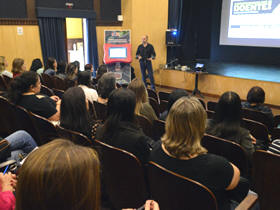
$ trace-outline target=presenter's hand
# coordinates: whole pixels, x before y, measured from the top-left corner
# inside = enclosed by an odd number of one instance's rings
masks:
[[[138,56],[139,61],[141,58],[142,60],[142,56]]]
[[[152,61],[152,58],[147,58],[147,60]]]

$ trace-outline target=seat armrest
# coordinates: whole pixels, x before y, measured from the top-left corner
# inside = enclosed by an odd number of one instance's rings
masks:
[[[259,197],[255,194],[248,194],[243,201],[239,204],[235,210],[245,210],[249,209],[248,210],[252,208],[256,202],[258,198]]]

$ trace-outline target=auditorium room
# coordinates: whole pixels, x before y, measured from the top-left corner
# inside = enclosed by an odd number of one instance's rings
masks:
[[[280,1],[275,0],[51,0],[0,0],[0,210],[235,210],[279,210],[278,198],[280,191],[280,99],[278,95],[280,89]]]

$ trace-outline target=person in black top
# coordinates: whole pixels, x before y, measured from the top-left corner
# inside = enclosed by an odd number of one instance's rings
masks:
[[[150,147],[153,143],[153,140],[146,136],[134,122],[135,118],[134,112],[136,103],[136,98],[134,92],[128,89],[121,88],[113,91],[110,95],[108,101],[108,115],[104,125],[97,128],[96,135],[96,139],[101,141],[105,143],[119,148],[127,151],[135,155],[143,163],[147,162],[150,152]]]
[[[148,71],[148,76],[150,80],[152,89],[155,90],[154,78],[153,73],[152,63],[152,59],[155,59],[156,55],[154,48],[151,44],[148,43],[148,36],[146,35],[145,34],[142,38],[142,44],[139,45],[136,54],[136,58],[139,59],[142,76],[143,81],[146,87],[147,87],[146,78],[146,68]]]
[[[208,154],[206,149],[200,145],[201,140],[204,134],[206,123],[206,113],[199,100],[193,97],[182,97],[175,102],[171,108],[167,117],[165,128],[165,133],[161,140],[152,150],[150,160],[160,165],[169,170],[203,184],[213,192],[217,200],[218,208],[224,210],[230,208],[230,200],[233,197],[229,197],[227,191],[237,188],[240,178],[240,172],[238,168],[224,158],[213,154]],[[248,187],[245,191],[244,194],[248,193]]]
[[[10,84],[8,92],[8,98],[11,102],[15,104],[23,107],[27,110],[46,118],[52,121],[58,121],[60,113],[60,100],[58,96],[53,96],[49,97],[44,95],[38,94],[40,93],[41,85],[40,79],[37,73],[32,71],[28,71],[30,72],[25,72],[19,76],[14,79]]]
[[[242,107],[244,108],[251,109],[262,112],[267,115],[268,119],[269,118],[271,126],[273,123],[273,114],[271,108],[265,105],[264,104],[265,98],[265,94],[264,90],[260,87],[256,86],[253,86],[249,91],[247,95],[247,100],[246,102],[242,102]]]

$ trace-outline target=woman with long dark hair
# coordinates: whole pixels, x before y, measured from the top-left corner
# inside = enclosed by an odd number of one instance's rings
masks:
[[[43,67],[42,69],[43,65],[40,59],[38,58],[37,58],[33,60],[30,68],[30,71],[33,71],[39,74],[41,74],[43,69]]]
[[[29,72],[25,72],[11,81],[10,86],[8,90],[8,97],[11,102],[15,104],[23,107],[29,111],[44,117],[52,121],[59,121],[60,105],[60,100],[57,96],[53,96],[49,97],[44,95],[38,94],[40,93],[41,85],[40,79],[37,73],[30,71]]]
[[[241,101],[239,95],[234,92],[225,92],[220,98],[216,108],[214,119],[208,121],[206,132],[212,135],[233,141],[239,144],[244,148],[247,153],[250,158],[255,150],[254,146],[256,139],[252,136],[251,136],[248,130],[243,128],[240,126],[241,120]]]
[[[70,88],[63,94],[61,102],[60,121],[60,125],[65,128],[68,129],[79,132],[85,135],[89,138],[91,139],[92,137],[92,127],[93,123],[91,122],[88,110],[88,105],[83,89],[79,87],[74,87]]]
[[[104,126],[98,128],[96,134],[96,139],[100,140],[108,144],[125,150],[132,153],[139,158],[142,162],[146,162],[149,156],[150,151],[150,147],[149,145],[153,144],[153,140],[143,134],[143,133],[140,129],[134,122],[135,117],[134,112],[136,104],[136,98],[134,92],[128,89],[119,88],[113,91],[110,95],[108,101],[108,109],[107,118],[105,122]]]

